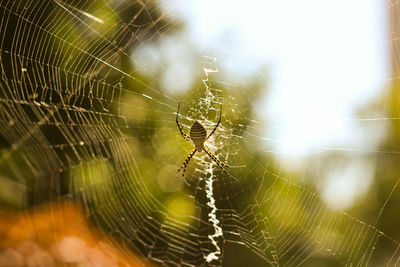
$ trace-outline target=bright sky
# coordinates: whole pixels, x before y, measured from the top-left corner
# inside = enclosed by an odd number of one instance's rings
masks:
[[[280,140],[270,144],[280,152],[299,153],[307,153],[319,146],[350,146],[358,137],[349,119],[353,118],[356,107],[366,104],[384,88],[384,80],[389,77],[385,43],[387,35],[385,0],[346,0],[324,1],[316,0],[292,1],[252,0],[245,1],[233,0],[199,0],[195,1],[179,0],[168,0],[164,6],[173,14],[184,18],[187,33],[198,47],[216,47],[221,54],[215,56],[225,71],[230,71],[243,79],[249,78],[255,69],[267,65],[268,77],[268,94],[260,112],[261,116],[272,125],[265,137]]]
[[[385,0],[338,0],[332,1],[310,0],[288,0],[284,1],[260,0],[241,1],[237,0],[170,0],[161,2],[172,16],[183,18],[185,25],[185,34],[201,49],[214,48],[211,55],[217,58],[218,64],[223,70],[244,81],[254,75],[254,70],[266,70],[268,89],[266,96],[258,105],[259,116],[267,122],[268,128],[263,135],[268,149],[274,149],[286,160],[290,157],[303,157],[321,147],[338,148],[349,148],[360,150],[372,149],[376,141],[362,139],[366,136],[354,121],[356,109],[371,101],[384,89],[386,80],[390,77],[389,70],[388,53],[385,41],[389,40]],[[341,179],[332,178],[333,184],[328,182],[330,188],[337,190],[348,188],[350,183],[356,188],[358,176],[349,182],[345,182],[347,173],[354,177],[355,171],[350,169],[340,173]],[[354,197],[354,192],[349,192],[348,197]],[[176,74],[172,74],[173,80],[176,84]]]

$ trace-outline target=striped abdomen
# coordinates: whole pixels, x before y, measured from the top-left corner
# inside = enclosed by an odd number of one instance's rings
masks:
[[[203,145],[205,140],[207,136],[207,134],[206,130],[199,122],[195,121],[192,126],[190,130],[190,137],[194,144],[197,151],[200,152],[203,150]]]

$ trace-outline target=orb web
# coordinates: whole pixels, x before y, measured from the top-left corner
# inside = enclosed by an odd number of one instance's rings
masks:
[[[345,212],[331,209],[322,200],[314,187],[291,178],[277,163],[257,148],[264,137],[260,134],[261,122],[252,118],[251,93],[238,89],[219,75],[217,59],[211,56],[203,57],[198,67],[200,82],[196,88],[177,95],[157,77],[148,78],[134,67],[151,68],[135,57],[134,50],[149,47],[166,36],[177,32],[172,18],[160,8],[158,1],[1,1],[0,6],[0,53],[1,71],[0,94],[1,179],[24,185],[22,206],[29,207],[52,201],[75,200],[85,207],[87,217],[106,233],[110,240],[146,257],[149,261],[168,266],[193,266],[230,264],[241,255],[256,259],[259,265],[300,265],[322,256],[340,264],[362,266],[377,262],[388,265],[396,265],[400,258],[397,239],[381,230],[377,223],[391,195],[376,213],[376,221],[369,222]],[[223,108],[222,123],[206,144],[217,157],[231,166],[225,175],[205,153],[197,153],[191,162],[184,180],[175,172],[192,148],[180,135],[175,123],[175,117],[179,100],[182,104],[179,118],[185,134],[197,118],[210,133],[218,120],[220,104]],[[374,120],[362,119],[371,123],[396,119],[388,116]],[[399,194],[393,183],[391,194]],[[375,153],[395,155],[387,150]]]

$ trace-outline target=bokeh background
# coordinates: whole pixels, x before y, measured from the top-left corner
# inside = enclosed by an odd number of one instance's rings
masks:
[[[90,1],[21,1],[0,2],[0,266],[204,266],[208,265],[237,266],[301,265],[306,266],[397,266],[400,260],[399,202],[400,118],[399,72],[400,4],[399,0],[307,1],[189,1],[177,0],[155,1]],[[231,165],[228,176],[220,171],[203,152],[191,160],[185,179],[175,173],[193,147],[179,135],[175,122],[177,103],[181,101],[180,122],[186,134],[196,118],[210,131],[218,120],[220,104],[223,110],[222,124],[206,145],[223,161]],[[216,229],[210,218],[213,208],[222,233],[213,243],[210,237]],[[215,260],[207,261],[207,255],[216,251]],[[210,205],[210,191],[215,203]]]

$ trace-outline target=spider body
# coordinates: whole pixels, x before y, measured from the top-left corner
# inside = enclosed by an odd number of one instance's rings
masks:
[[[212,136],[215,132],[221,121],[222,106],[221,104],[219,120],[212,132],[208,135],[206,130],[201,123],[196,120],[193,124],[190,130],[190,136],[186,135],[179,124],[178,118],[180,105],[179,101],[178,108],[176,118],[176,122],[181,135],[187,141],[191,141],[195,145],[194,149],[185,160],[181,166],[178,170],[178,172],[183,169],[182,173],[182,177],[184,177],[186,168],[191,159],[196,152],[200,152],[204,151],[226,174],[224,167],[229,167],[229,165],[223,163],[211,152],[207,148],[204,144],[206,140]]]
[[[207,133],[205,128],[196,120],[193,124],[190,130],[190,138],[194,144],[195,146],[196,151],[200,152],[203,151],[203,146],[205,141],[207,137]]]

